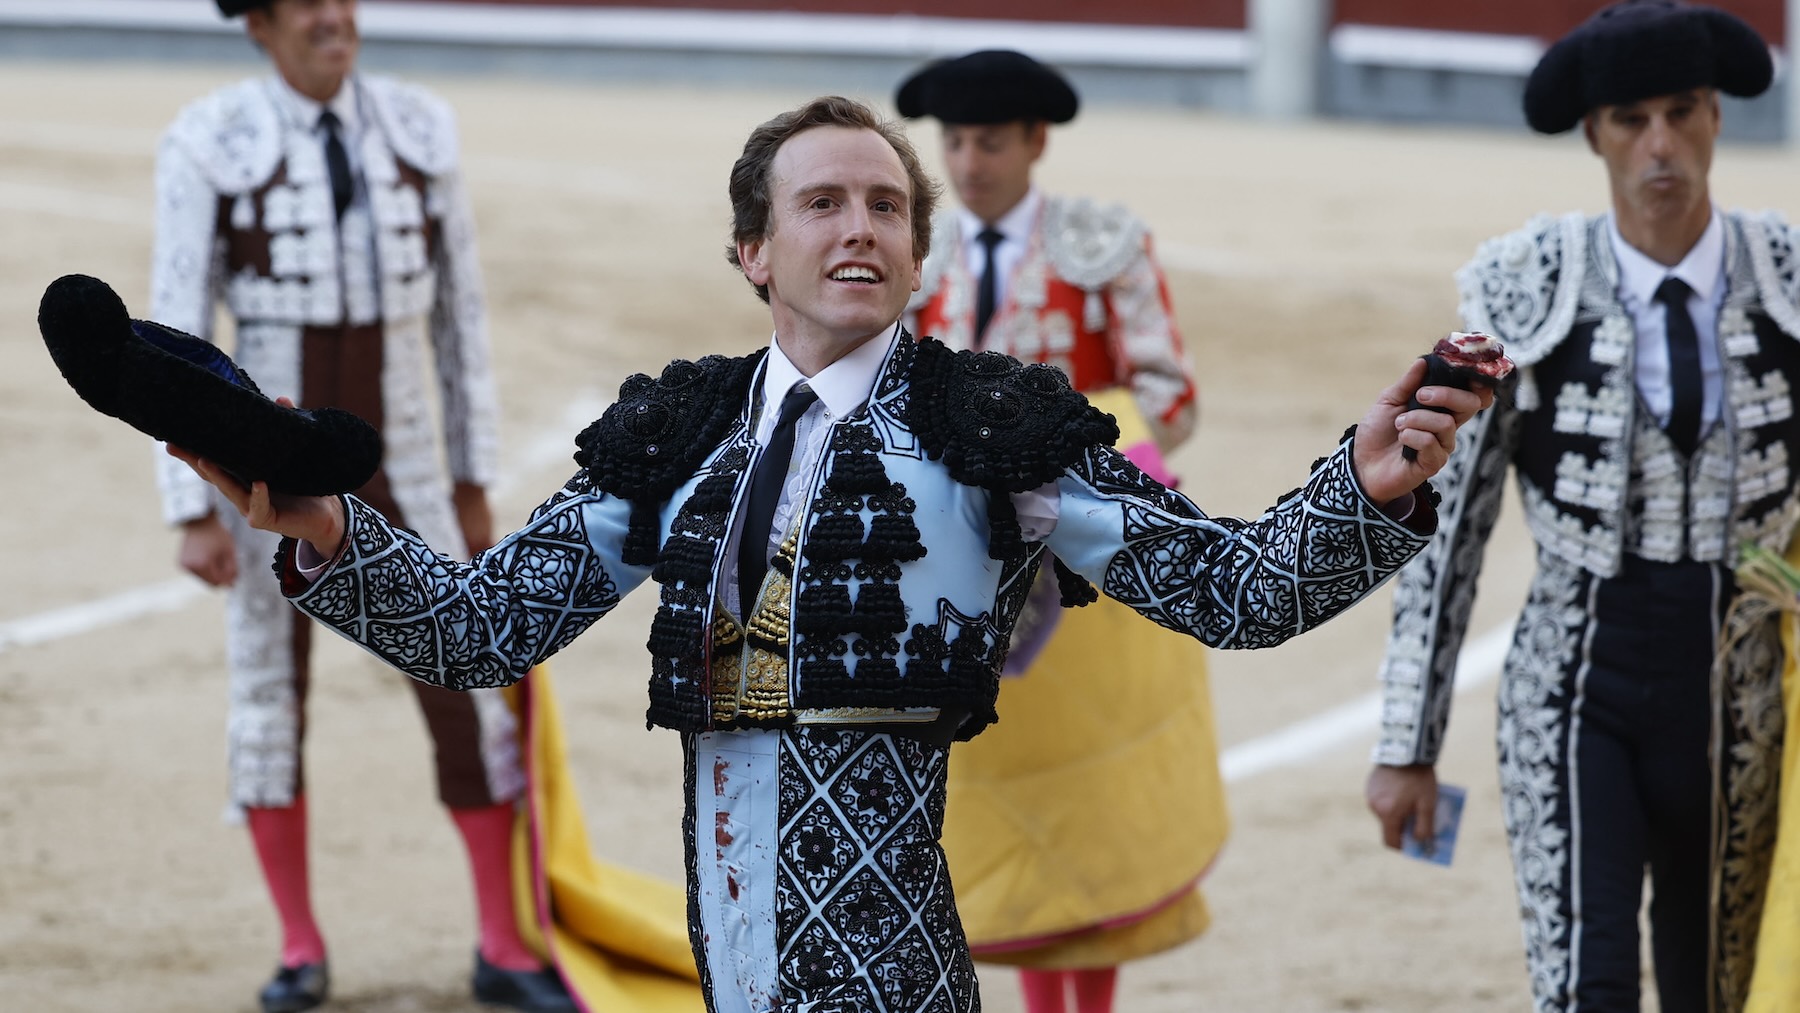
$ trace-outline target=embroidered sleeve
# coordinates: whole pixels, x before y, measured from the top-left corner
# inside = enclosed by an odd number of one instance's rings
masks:
[[[163,138],[156,161],[155,192],[155,226],[152,255],[149,319],[210,341],[214,308],[222,287],[222,246],[218,229],[220,197],[184,146],[171,134]],[[163,453],[159,444],[155,463],[165,522],[175,524],[203,517],[214,508],[209,486],[185,464]]]
[[[1141,254],[1107,285],[1108,315],[1108,338],[1140,410],[1161,450],[1168,451],[1183,443],[1193,433],[1197,411],[1196,391],[1191,368],[1177,329],[1165,279],[1152,254],[1147,234]]]
[[[1440,494],[1438,531],[1417,559],[1401,572],[1395,591],[1393,624],[1380,674],[1383,698],[1381,736],[1373,752],[1373,762],[1384,764],[1436,763],[1449,717],[1456,663],[1465,635],[1486,544],[1499,512],[1519,416],[1511,397],[1504,397],[1459,430],[1456,449],[1433,481]]]
[[[412,532],[393,527],[376,510],[350,497],[346,547],[329,569],[307,588],[292,579],[292,542],[284,542],[275,562],[284,587],[298,608],[415,679],[457,690],[510,685],[610,611],[626,593],[646,578],[650,570],[618,562],[630,505],[596,490],[582,472],[534,512],[531,521],[467,564],[436,553]]]
[[[436,277],[437,287],[430,330],[441,391],[446,445],[451,475],[455,480],[490,486],[498,474],[497,396],[491,367],[484,294],[478,262],[473,216],[460,174],[453,172],[433,179],[431,196],[438,225]]]
[[[1389,518],[1365,495],[1352,470],[1349,441],[1320,463],[1305,485],[1255,520],[1208,517],[1185,498],[1150,479],[1114,449],[1094,448],[1060,480],[1061,518],[1046,544],[1063,564],[1155,622],[1219,648],[1270,647],[1318,625],[1361,600],[1421,549],[1428,539]]]

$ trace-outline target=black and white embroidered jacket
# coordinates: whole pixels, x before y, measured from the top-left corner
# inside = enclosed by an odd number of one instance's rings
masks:
[[[867,405],[836,422],[802,514],[792,581],[786,689],[793,709],[937,707],[970,714],[957,735],[969,738],[989,723],[1011,629],[1047,548],[1065,568],[1065,594],[1087,589],[1076,574],[1158,623],[1221,647],[1268,647],[1317,625],[1363,598],[1418,551],[1427,539],[1388,518],[1365,496],[1352,470],[1348,441],[1320,462],[1304,485],[1255,521],[1207,517],[1188,500],[1151,480],[1109,445],[1118,431],[1050,366],[1026,366],[994,353],[954,352],[930,339],[897,341]],[[757,451],[750,436],[749,396],[762,353],[738,359],[713,357],[626,381],[616,404],[578,439],[583,469],[521,528],[466,566],[444,557],[351,498],[345,549],[310,587],[293,575],[290,548],[277,561],[296,605],[415,678],[459,689],[510,684],[587,628],[647,577],[661,584],[661,605],[651,631],[650,724],[690,731],[718,727],[710,702],[709,654],[722,612],[715,593],[734,516],[741,507]],[[1024,542],[1008,496],[1051,483],[1060,494],[1060,518],[1045,543]]]
[[[1528,526],[1540,552],[1602,577],[1615,575],[1625,552],[1653,561],[1730,561],[1740,543],[1784,550],[1800,517],[1800,484],[1790,462],[1800,460],[1800,421],[1793,398],[1800,375],[1800,278],[1796,272],[1795,231],[1775,213],[1724,212],[1726,291],[1717,329],[1724,395],[1722,417],[1690,458],[1679,453],[1637,396],[1634,327],[1617,294],[1618,272],[1604,217],[1542,215],[1515,232],[1487,241],[1457,276],[1465,326],[1500,336],[1519,368],[1517,386],[1460,431],[1457,449],[1435,482],[1443,496],[1439,534],[1397,582],[1392,630],[1383,667],[1383,730],[1374,761],[1388,764],[1435,763],[1447,722],[1455,663],[1465,634],[1485,545],[1498,513],[1508,465],[1516,467]]]

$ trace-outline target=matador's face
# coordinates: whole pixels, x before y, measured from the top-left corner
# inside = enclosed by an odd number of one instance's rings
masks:
[[[1588,115],[1583,127],[1591,147],[1606,163],[1615,206],[1647,224],[1682,219],[1710,200],[1708,180],[1714,147],[1722,123],[1717,91],[1697,89],[1624,104],[1601,107]]]
[[[945,124],[942,133],[944,159],[949,176],[962,205],[987,224],[994,224],[1022,200],[1030,188],[1033,166],[1045,151],[1048,126],[1041,122],[1016,121],[1002,124]]]
[[[360,44],[356,21],[357,0],[275,0],[266,8],[249,11],[245,25],[250,35],[269,56],[280,74],[296,91],[322,103],[334,96],[353,69]]]
[[[781,144],[772,162],[768,235],[756,241],[739,243],[739,258],[751,282],[768,287],[770,309],[785,349],[791,339],[841,354],[892,326],[922,281],[913,241],[912,198],[908,176],[894,147],[874,130],[823,125],[798,133]]]

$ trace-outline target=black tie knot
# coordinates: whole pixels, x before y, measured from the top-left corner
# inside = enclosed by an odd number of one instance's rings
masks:
[[[1684,306],[1693,293],[1692,288],[1678,277],[1671,275],[1663,280],[1657,289],[1655,295],[1655,300],[1669,306]]]
[[[346,150],[340,136],[341,121],[337,115],[328,108],[319,115],[318,124],[325,132],[325,155],[336,215],[340,218],[353,200],[353,184]]]
[[[999,231],[990,227],[982,230],[978,235],[978,241],[983,245],[990,256],[999,243],[1005,239],[1005,235]]]
[[[780,406],[776,429],[787,428],[791,430],[798,418],[820,398],[808,385],[800,384],[793,388],[785,397]]]

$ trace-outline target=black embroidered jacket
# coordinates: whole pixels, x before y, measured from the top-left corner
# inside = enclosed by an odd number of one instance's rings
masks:
[[[578,439],[582,470],[520,529],[466,566],[439,555],[352,499],[346,550],[310,588],[283,580],[298,606],[418,679],[458,689],[509,684],[582,632],[647,577],[660,584],[661,604],[651,631],[650,723],[683,730],[832,720],[860,709],[942,708],[970,714],[957,735],[970,738],[989,723],[1013,623],[1047,548],[1058,560],[1067,602],[1089,591],[1084,579],[1158,623],[1220,647],[1267,647],[1321,623],[1361,599],[1416,553],[1428,538],[1390,520],[1365,497],[1351,469],[1348,441],[1319,463],[1305,484],[1255,521],[1207,517],[1189,501],[1148,478],[1111,446],[1117,426],[1072,390],[1057,369],[905,339],[897,342],[866,406],[835,422],[787,561],[776,561],[790,585],[768,611],[741,625],[716,604],[727,534],[746,494],[754,456],[747,406],[761,355],[674,363],[658,378],[632,377],[615,405]],[[780,671],[763,696],[736,710],[716,698],[717,656],[738,637],[778,659]],[[1008,497],[1052,482],[1060,494],[1060,519],[1043,544],[1023,540]]]

